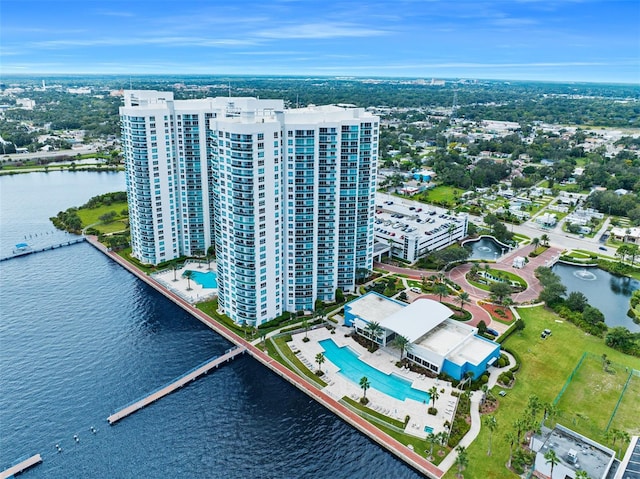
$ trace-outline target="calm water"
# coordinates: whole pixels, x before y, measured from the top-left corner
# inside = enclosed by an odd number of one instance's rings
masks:
[[[20,477],[31,478],[85,477],[136,478],[176,477],[239,478],[259,477],[268,478],[369,478],[373,477],[416,478],[420,476],[249,357],[242,357],[111,427],[105,419],[114,410],[134,400],[229,347],[228,343],[88,245],[82,244],[0,263],[0,468],[11,464],[23,457],[41,452],[45,462]],[[26,234],[53,230],[47,218],[70,206],[82,204],[95,194],[124,189],[123,174],[66,172],[0,177],[1,204],[0,244],[10,248]],[[64,452],[56,453],[55,444],[59,442]],[[81,443],[74,444],[73,435],[78,434]],[[89,431],[91,425],[99,429],[95,435]]]
[[[615,276],[598,268],[585,268],[557,263],[552,270],[561,277],[562,282],[567,288],[567,294],[574,291],[582,292],[588,299],[591,305],[601,310],[605,317],[606,324],[611,327],[623,326],[634,332],[640,332],[640,325],[634,323],[626,314],[629,307],[629,302],[632,292],[640,288],[640,281],[631,278]]]
[[[482,260],[495,260],[503,255],[503,251],[507,252],[507,249],[503,247],[491,238],[480,238],[479,240],[466,242],[464,246],[470,249],[472,253],[469,259]]]

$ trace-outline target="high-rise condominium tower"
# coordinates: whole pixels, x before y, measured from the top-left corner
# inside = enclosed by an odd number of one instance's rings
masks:
[[[155,264],[181,256],[202,254],[214,243],[217,260],[220,308],[236,322],[258,325],[288,311],[311,310],[316,300],[332,300],[338,288],[347,291],[353,290],[357,272],[372,269],[374,203],[379,119],[361,109],[326,106],[286,110],[282,101],[247,98],[218,98],[198,100],[174,100],[171,92],[127,91],[121,112],[123,145],[125,153],[133,254],[142,261]]]

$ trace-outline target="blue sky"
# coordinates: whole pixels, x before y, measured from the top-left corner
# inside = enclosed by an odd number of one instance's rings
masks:
[[[123,74],[158,73],[185,74],[395,76],[427,78],[479,78],[640,83],[640,0],[588,0],[385,0],[336,1],[274,0],[249,1],[191,0],[183,1],[119,0],[0,0],[0,73],[102,73]]]

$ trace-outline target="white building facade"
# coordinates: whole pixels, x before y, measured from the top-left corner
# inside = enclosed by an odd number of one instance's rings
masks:
[[[186,255],[203,255],[212,243],[216,250],[220,310],[239,323],[258,325],[289,311],[312,310],[316,300],[333,300],[337,288],[351,292],[355,286],[356,271],[373,267],[373,218],[379,127],[379,119],[361,109],[326,106],[286,110],[282,101],[247,98],[219,98],[198,100],[174,101],[171,92],[125,92],[125,105],[121,110],[123,144],[126,162],[133,255],[144,262],[154,264]],[[162,131],[157,118],[162,118]]]

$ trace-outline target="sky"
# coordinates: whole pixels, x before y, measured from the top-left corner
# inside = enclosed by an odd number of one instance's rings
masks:
[[[640,83],[640,0],[362,0],[358,1],[310,0],[189,0],[185,1],[149,0],[0,0],[0,74],[202,74],[449,78]]]

